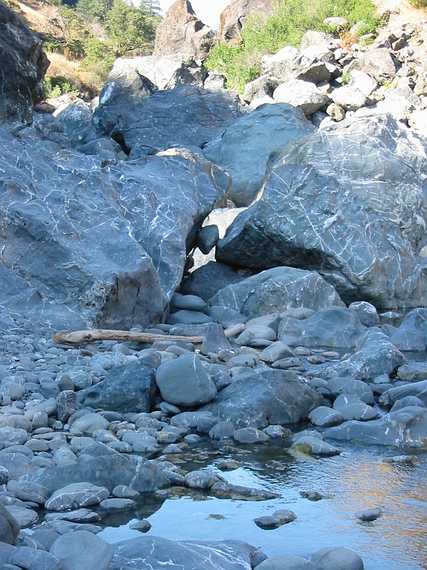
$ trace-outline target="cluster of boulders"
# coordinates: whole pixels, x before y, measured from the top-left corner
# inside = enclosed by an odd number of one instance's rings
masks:
[[[221,471],[239,466],[233,459],[205,469],[182,470],[182,457],[194,454],[199,444],[239,446],[272,444],[304,456],[329,457],[341,454],[340,441],[408,449],[425,447],[427,440],[427,369],[423,355],[427,350],[426,181],[427,169],[425,138],[396,117],[380,113],[354,115],[339,102],[334,103],[337,114],[319,129],[308,117],[322,111],[294,101],[244,105],[236,96],[207,86],[199,64],[180,63],[171,76],[160,66],[176,59],[158,39],[158,56],[117,63],[94,108],[79,100],[49,115],[34,114],[32,124],[3,123],[0,132],[0,441],[0,562],[7,568],[75,570],[146,567],[221,570],[296,568],[363,570],[361,558],[347,549],[326,549],[306,558],[268,558],[244,543],[176,543],[147,535],[111,546],[97,536],[107,515],[134,511],[143,494],[204,493],[221,498],[274,499],[275,493],[228,483]],[[344,70],[344,58],[328,37],[311,34],[313,61],[287,49],[266,62],[288,82],[304,83],[303,96],[318,91],[325,107],[329,93],[316,87],[315,73],[330,85],[344,73],[376,81],[372,68]],[[55,344],[51,339],[57,329],[96,328],[143,330],[154,338],[148,345],[110,341],[76,347]],[[201,40],[210,38],[185,1],[175,26],[161,32],[178,34],[183,22]],[[295,513],[282,509],[254,521],[263,529],[292,523]],[[24,118],[34,94],[25,93],[25,113],[6,89],[3,103]],[[371,50],[385,50],[378,44],[366,50],[355,48],[348,62],[369,60]],[[267,75],[253,91],[254,102],[273,76]],[[373,521],[380,512],[370,509],[358,518]],[[139,519],[135,529],[147,533],[151,524]],[[15,82],[24,81],[25,69],[17,66]],[[412,456],[398,456],[388,461],[413,462]],[[402,42],[393,46],[396,53],[406,50]],[[348,114],[338,122],[338,106]]]
[[[412,127],[421,133],[425,132],[427,123],[427,86],[424,62],[427,52],[425,30],[426,21],[417,25],[407,24],[386,27],[373,42],[363,36],[349,46],[344,45],[342,40],[326,33],[309,31],[304,36],[299,49],[287,46],[274,55],[264,57],[262,61],[263,73],[260,77],[247,85],[242,98],[254,107],[266,102],[289,103],[299,108],[318,126],[324,127],[344,120],[346,116],[371,116],[387,112],[396,119]]]

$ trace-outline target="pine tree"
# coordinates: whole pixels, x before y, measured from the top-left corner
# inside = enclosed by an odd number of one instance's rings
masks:
[[[147,49],[151,46],[154,39],[155,21],[156,20],[145,6],[138,8],[130,7],[122,0],[114,0],[112,8],[108,13],[105,22],[108,35],[118,54],[120,55],[135,50]]]

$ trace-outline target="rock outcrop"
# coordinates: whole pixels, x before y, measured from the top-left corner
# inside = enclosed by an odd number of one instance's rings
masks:
[[[199,147],[221,134],[225,128],[241,115],[241,109],[238,100],[233,96],[226,93],[212,92],[188,85],[179,86],[172,90],[153,92],[151,87],[145,83],[139,94],[135,96],[124,88],[119,81],[107,82],[100,96],[100,104],[95,113],[95,123],[104,133],[120,140],[132,157],[148,154],[175,146],[191,147]]]
[[[282,425],[299,423],[308,417],[309,412],[321,404],[322,398],[306,383],[297,377],[294,372],[288,372],[277,370],[260,370],[245,373],[221,391],[215,401],[204,408],[223,420],[230,422],[236,427],[245,427],[249,426],[263,428],[270,424],[278,424]]]
[[[287,148],[279,159],[274,161],[265,179],[263,193],[259,200],[236,219],[217,248],[217,260],[232,265],[262,270],[277,265],[287,265],[316,270],[335,287],[345,301],[369,300],[379,307],[412,307],[422,305],[427,297],[427,275],[417,260],[427,222],[425,198],[423,186],[427,170],[423,141],[388,116],[379,116],[348,121],[335,127],[321,130]]]
[[[42,41],[36,34],[29,30],[25,23],[11,10],[4,4],[0,2],[0,90],[1,94],[0,101],[0,121],[6,118],[16,116],[25,119],[30,119],[32,105],[42,97],[42,81],[49,64],[48,60],[42,50]]]
[[[246,19],[249,15],[254,14],[258,16],[265,17],[273,13],[274,5],[274,0],[234,0],[222,11],[220,18],[220,28],[219,33],[221,38],[227,40],[231,40],[240,38],[240,34]]]
[[[305,308],[317,310],[333,306],[343,305],[342,301],[332,286],[327,283],[318,273],[298,269],[290,267],[277,267],[263,272],[226,286],[209,300],[212,305],[225,307],[239,312],[244,315],[252,318],[272,313],[285,311],[290,308]]]
[[[283,148],[288,144],[311,134],[314,130],[313,125],[305,119],[304,114],[287,104],[267,105],[259,107],[254,111],[242,117],[225,129],[220,138],[212,141],[204,149],[204,154],[211,161],[221,166],[229,172],[232,178],[232,186],[229,195],[233,202],[238,206],[247,206],[254,200],[261,187],[267,164],[271,154]]]
[[[115,544],[112,565],[112,570],[119,570],[119,568],[130,568],[136,560],[140,560],[149,567],[158,568],[166,564],[174,568],[184,567],[188,570],[245,570],[252,567],[252,557],[256,554],[256,549],[242,542],[234,541],[225,541],[221,542],[207,541],[198,543],[194,541],[176,542],[161,538],[146,536]]]
[[[205,59],[214,43],[215,37],[215,33],[198,18],[195,13],[189,0],[177,0],[169,9],[164,19],[158,27],[156,33],[154,52],[154,56],[165,56],[179,54],[185,57],[193,58],[199,61]]]
[[[107,84],[114,84],[131,90],[134,95],[143,95],[144,87],[151,93],[157,89],[171,89],[179,85],[191,85],[202,86],[207,72],[193,60],[186,58],[179,54],[172,54],[163,56],[150,55],[131,58],[122,57],[115,60],[112,70],[109,74]],[[153,84],[148,83],[146,79]]]
[[[0,305],[7,314],[25,311],[28,317],[59,328],[89,324],[115,328],[150,323],[162,319],[166,305],[182,278],[187,250],[191,245],[203,220],[218,201],[222,199],[227,187],[227,177],[204,159],[186,151],[174,149],[156,156],[126,162],[106,164],[99,158],[65,150],[53,143],[35,139],[31,131],[18,137],[4,131],[1,136],[0,235],[3,244],[1,266],[2,282],[8,284],[0,294]]]

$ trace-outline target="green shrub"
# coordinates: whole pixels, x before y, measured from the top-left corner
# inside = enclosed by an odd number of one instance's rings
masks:
[[[415,7],[418,8],[427,8],[427,0],[409,0],[410,4]]]
[[[45,98],[51,98],[58,97],[63,94],[68,93],[78,95],[79,91],[69,80],[64,77],[58,76],[51,77],[49,76],[44,79],[43,87]]]
[[[82,62],[81,67],[82,70],[90,72],[98,77],[98,83],[102,84],[105,80],[113,65],[115,58],[114,51],[109,43],[95,38],[89,38],[85,43],[85,57]]]
[[[261,71],[260,60],[256,53],[252,53],[242,45],[234,45],[227,43],[221,42],[214,47],[209,56],[207,63],[208,68],[216,71],[224,75],[227,79],[228,87],[236,90],[242,92],[246,84],[259,76]]]
[[[105,22],[108,12],[112,6],[112,0],[78,0],[76,6],[76,10],[82,15],[91,19],[101,22]]]
[[[254,17],[248,19],[242,31],[240,45],[233,45],[221,42],[214,46],[207,61],[208,69],[220,72],[226,76],[228,87],[241,92],[247,82],[259,75],[261,59],[263,55],[276,52],[286,45],[298,46],[305,32],[309,30],[328,31],[328,27],[322,23],[326,17],[339,16],[347,18],[350,25],[360,23],[363,34],[374,32],[380,23],[372,0],[280,0],[273,15],[266,20]]]
[[[43,46],[45,50],[49,52],[62,53],[64,52],[64,42],[56,38],[52,37],[48,38],[43,41]]]

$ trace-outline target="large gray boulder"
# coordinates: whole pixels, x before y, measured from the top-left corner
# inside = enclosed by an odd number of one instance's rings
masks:
[[[169,403],[184,407],[196,407],[211,401],[215,398],[217,391],[215,384],[204,367],[199,357],[195,354],[185,354],[173,360],[168,361],[164,363],[157,369],[156,376],[156,381],[163,399]]]
[[[237,98],[224,92],[207,91],[191,85],[182,85],[170,90],[155,92],[150,96],[146,88],[142,89],[140,96],[129,96],[128,90],[120,88],[120,79],[106,84],[100,95],[99,104],[94,116],[95,123],[102,132],[122,141],[123,147],[135,157],[175,146],[198,147],[219,136],[241,113]]]
[[[301,111],[289,105],[283,104],[270,105],[266,104],[239,119],[227,128],[219,138],[209,143],[204,149],[204,154],[208,159],[224,168],[232,176],[232,184],[229,196],[237,206],[247,206],[254,200],[261,187],[269,157],[274,152],[284,147],[289,143],[300,139],[312,133],[314,128]]]
[[[88,482],[98,486],[105,487],[110,491],[118,485],[128,485],[140,493],[151,492],[170,486],[170,479],[168,467],[164,462],[148,461],[138,458],[121,454],[102,444],[97,443],[84,449],[75,462],[40,468],[36,470],[32,469],[29,473],[22,475],[22,481],[37,483],[52,493],[57,490],[74,483]]]
[[[99,570],[106,570],[110,568],[110,564],[113,554],[113,547],[105,542],[94,534],[84,530],[77,530],[79,531],[65,534],[57,538],[50,548],[50,552],[61,562],[61,568],[64,570],[80,570],[84,568],[93,568]]]
[[[186,58],[179,54],[172,54],[163,56],[155,55],[141,56],[133,58],[122,57],[115,60],[113,67],[108,76],[108,83],[111,89],[115,89],[120,91],[120,88],[125,86],[132,91],[134,95],[139,95],[144,96],[144,84],[146,89],[150,84],[146,82],[147,78],[151,83],[151,92],[154,92],[157,88],[162,90],[175,87],[179,84],[187,84],[202,85],[206,75],[198,64],[191,59]],[[152,93],[146,92],[146,96]]]
[[[422,140],[387,116],[358,118],[329,129],[322,129],[300,142],[290,146],[267,174],[263,193],[259,200],[236,219],[217,248],[217,260],[235,266],[262,269],[278,265],[289,265],[318,270],[324,278],[334,284],[344,301],[369,300],[379,307],[408,307],[424,305],[427,295],[427,277],[417,260],[427,221],[423,188],[427,166]]]
[[[312,555],[311,560],[316,570],[364,570],[364,563],[360,556],[352,550],[342,547],[338,547],[334,548],[324,548]]]
[[[319,274],[313,271],[306,271],[290,267],[277,267],[226,286],[210,299],[211,305],[226,307],[237,311],[251,318],[271,313],[285,311],[290,308],[308,308],[316,310],[334,306],[343,306],[341,299],[333,287],[326,282]]]
[[[154,54],[164,56],[164,55],[179,54],[201,60],[206,58],[215,41],[215,32],[203,23],[196,15],[189,0],[176,0],[168,10],[163,20],[157,28],[154,49]]]
[[[427,442],[427,409],[423,407],[413,406],[405,407],[385,415],[379,419],[365,422],[361,421],[353,420],[345,422],[338,426],[329,428],[324,431],[324,436],[331,439],[343,441],[355,441],[362,442],[366,445],[381,445],[401,447],[409,447],[422,448],[426,446]]]
[[[125,328],[161,320],[168,301],[181,281],[188,248],[192,247],[204,218],[224,195],[228,183],[223,174],[204,159],[184,150],[173,150],[140,160],[106,164],[98,158],[63,149],[54,143],[39,140],[31,131],[18,137],[3,130],[0,139],[0,240],[4,243],[0,265],[3,286],[0,292],[0,303],[6,311],[31,317],[35,322],[45,322],[56,328],[80,327],[89,325],[110,328]]]
[[[0,82],[0,121],[16,115],[23,119],[30,119],[32,104],[41,99],[43,94],[42,81],[49,63],[42,49],[42,41],[40,37],[29,29],[22,19],[5,4],[1,2],[0,7],[0,67],[1,71]]]
[[[279,327],[278,336],[282,342],[290,346],[323,347],[349,349],[356,346],[366,331],[366,327],[362,325],[358,317],[354,312],[345,308],[335,307],[319,311],[306,319],[298,319],[288,316],[284,317],[281,322]]]
[[[176,542],[163,538],[148,536],[142,536],[138,538],[118,543],[114,547],[114,553],[110,568],[114,570],[132,570],[138,562],[141,568],[145,567],[155,570],[160,570],[166,566],[171,570],[179,570],[185,568],[185,570],[249,570],[253,567],[251,562],[258,550],[245,543],[236,541],[210,542],[196,542],[190,541]]]
[[[9,513],[3,505],[0,505],[0,543],[15,544],[17,540],[19,533],[19,527],[17,522],[13,516]]]
[[[252,427],[263,428],[270,424],[277,425],[295,424],[307,418],[311,410],[319,406],[322,402],[322,398],[306,383],[297,377],[294,372],[267,369],[265,370],[251,371],[241,376],[220,392],[214,402],[205,406],[204,410],[209,411],[223,420],[231,422],[237,427]]]
[[[129,412],[150,412],[155,391],[154,371],[147,367],[143,366],[139,363],[132,363],[126,365],[113,368],[106,376],[104,380],[90,387],[79,392],[77,400],[81,407],[88,407],[112,411],[116,411],[124,413]]]
[[[427,309],[418,308],[420,309],[415,309],[407,314],[398,328],[391,336],[391,340],[401,351],[413,351],[422,352],[427,350]]]
[[[224,264],[218,263],[214,261],[210,261],[189,274],[184,280],[181,289],[184,293],[197,295],[207,301],[212,297],[220,290],[229,285],[243,280],[249,272],[245,271],[238,271]]]
[[[355,352],[346,358],[336,363],[329,363],[323,367],[323,371],[327,376],[348,377],[360,380],[369,380],[373,381],[376,377],[383,375],[390,375],[394,373],[400,365],[404,364],[405,358],[403,355],[394,345],[386,335],[378,328],[373,327],[368,329],[366,333],[360,338],[356,346]]]
[[[425,404],[427,407],[427,380],[423,380],[418,382],[413,382],[393,387],[383,393],[380,398],[380,402],[384,405],[391,406],[398,401],[408,397],[415,397]]]

